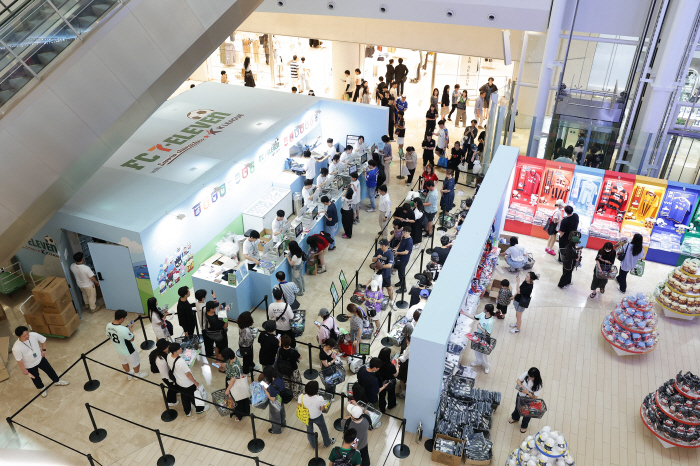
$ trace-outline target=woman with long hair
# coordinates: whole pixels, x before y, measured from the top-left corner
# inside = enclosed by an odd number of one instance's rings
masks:
[[[254,367],[253,354],[253,343],[254,341],[251,328],[254,323],[253,319],[249,311],[245,311],[238,316],[237,323],[239,330],[239,349],[243,361],[242,368],[244,373],[249,374]]]
[[[622,250],[623,257],[619,268],[619,273],[616,279],[618,283],[618,288],[621,292],[625,293],[627,289],[627,275],[635,266],[639,260],[645,258],[645,252],[643,246],[643,238],[641,234],[635,233],[630,243],[624,246]]]
[[[438,115],[437,108],[437,104],[431,103],[429,109],[426,113],[426,127],[425,134],[431,134],[434,132],[436,125],[436,120]]]
[[[434,106],[437,110],[439,101],[440,96],[438,88],[434,88],[430,100],[430,104]]]
[[[303,261],[304,254],[297,241],[293,240],[289,242],[288,251],[289,249],[288,259],[291,269],[292,280],[294,284],[296,284],[299,289],[298,296],[303,296],[305,292],[305,286],[303,266],[304,260]]]
[[[519,376],[516,381],[516,385],[518,392],[516,399],[516,407],[512,414],[508,422],[512,424],[518,422],[520,419],[521,415],[517,407],[518,397],[538,398],[542,391],[543,383],[539,369],[532,367],[526,372]],[[531,418],[527,416],[523,416],[520,429],[521,434],[526,432]]]
[[[225,394],[230,396],[235,384],[244,384],[248,386],[248,381],[245,373],[240,365],[240,361],[232,349],[226,348],[221,352],[222,357],[226,363],[225,369],[226,377],[225,385],[226,387]],[[235,401],[236,405],[229,417],[235,416],[237,421],[250,414],[250,397],[245,397]],[[246,386],[248,394],[251,390]]]
[[[514,298],[514,305],[516,312],[516,323],[509,324],[511,328],[510,333],[519,333],[521,328],[522,320],[522,316],[524,312],[529,306],[533,289],[533,282],[540,278],[533,272],[531,271],[525,274],[525,279],[521,285],[519,274],[516,278],[516,288],[518,292]]]
[[[172,340],[173,329],[172,324],[165,319],[169,314],[169,312],[158,307],[158,303],[156,297],[150,297],[147,301],[148,316],[151,321],[154,332],[157,339],[164,339],[170,341]]]
[[[361,99],[362,103],[369,104],[371,103],[371,91],[370,91],[368,82],[363,80],[362,86],[361,89]]]
[[[244,79],[245,87],[254,87],[256,86],[253,75],[250,65],[250,57],[246,56],[244,60],[243,69],[244,67]]]
[[[359,349],[359,345],[364,325],[364,316],[361,308],[350,302],[347,306],[347,310],[350,315],[350,339],[353,345],[354,353],[358,353]]]
[[[422,175],[422,184],[424,185],[425,181],[430,181],[437,182],[438,178],[435,172],[434,166],[432,163],[428,162],[424,167],[424,171]],[[420,187],[423,189],[423,186]]]
[[[591,284],[591,291],[590,298],[594,298],[597,294],[597,289],[602,295],[605,291],[605,287],[607,283],[608,279],[604,278],[599,278],[599,275],[605,273],[609,272],[615,261],[616,255],[612,242],[607,241],[604,245],[598,252],[596,259],[596,264],[593,273],[593,278]]]
[[[379,407],[381,412],[383,413],[388,409],[393,409],[397,404],[396,395],[395,391],[396,387],[398,371],[397,367],[392,363],[391,356],[391,348],[386,347],[379,351],[378,358],[382,361],[382,365],[378,372],[378,377],[381,379],[378,385],[382,386],[388,383],[385,389],[379,393]],[[388,397],[388,405],[387,402],[387,395]]]
[[[451,106],[451,100],[449,90],[450,92],[450,86],[445,84],[441,98],[440,107],[440,113],[441,119],[445,119],[445,116],[449,113]]]
[[[423,204],[420,198],[416,198],[411,201],[409,205],[413,211],[414,219],[414,225],[411,231],[411,235],[414,243],[414,249],[418,249],[422,240],[423,232],[428,223]]]
[[[149,354],[149,359],[151,367],[156,366],[164,384],[168,388],[166,396],[166,400],[169,407],[175,406],[179,403],[177,400],[177,387],[174,380],[170,380],[170,373],[166,358],[169,352],[168,349],[170,342],[162,338],[157,340],[155,349]]]
[[[351,201],[353,197],[353,190],[351,185],[347,187],[344,197],[343,195],[341,210],[341,219],[343,226],[344,232],[342,237],[348,239],[352,238],[352,234],[354,217],[354,213],[352,207]]]

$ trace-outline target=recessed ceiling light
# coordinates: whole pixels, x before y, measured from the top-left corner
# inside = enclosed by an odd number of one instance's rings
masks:
[[[332,1],[331,1],[327,3],[327,8],[330,10],[334,10],[335,8],[335,3]]]
[[[380,13],[385,13],[389,10],[388,9],[387,5],[383,4],[382,3],[379,8]]]
[[[495,22],[497,18],[497,15],[495,13],[491,13],[487,15],[487,20],[490,22]]]

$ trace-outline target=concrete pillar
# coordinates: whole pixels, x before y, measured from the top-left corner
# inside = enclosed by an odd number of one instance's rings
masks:
[[[528,149],[528,156],[537,156],[539,145],[539,135],[541,132],[542,124],[546,111],[552,80],[555,60],[556,62],[560,41],[560,35],[563,28],[563,20],[565,15],[567,0],[554,0],[552,6],[544,50],[538,85],[537,97],[533,114],[535,129],[535,135]]]
[[[354,70],[357,68],[363,69],[360,59],[363,55],[362,50],[363,48],[361,44],[333,41],[332,46],[332,63],[331,86],[331,94],[329,97],[340,99],[345,89],[345,70],[351,71],[351,76],[355,76]]]

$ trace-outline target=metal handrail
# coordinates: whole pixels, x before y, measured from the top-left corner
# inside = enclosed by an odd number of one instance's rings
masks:
[[[2,28],[6,23],[14,18],[14,16],[20,12],[31,3],[35,0],[15,0],[6,5],[4,0],[0,0],[0,5],[4,6],[0,11],[0,28]],[[20,3],[16,8],[14,6]],[[4,17],[7,13],[9,16]]]

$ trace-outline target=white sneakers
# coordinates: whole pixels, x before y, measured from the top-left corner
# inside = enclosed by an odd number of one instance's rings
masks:
[[[127,380],[129,381],[133,380],[134,373],[133,370],[130,370],[127,375]]]
[[[57,381],[54,385],[59,386],[66,386],[70,384],[68,381],[61,380],[60,379],[58,383]]]
[[[47,390],[44,390],[41,394],[42,397],[46,398],[47,396]]]
[[[150,375],[146,372],[140,372],[133,375],[136,377],[143,378],[145,378],[149,376]]]
[[[179,401],[174,402],[176,403],[168,403],[168,407],[174,407],[178,405],[179,405]]]
[[[198,411],[197,414],[202,414],[206,412],[210,409],[210,405],[209,403],[205,403],[204,409],[202,411]]]
[[[481,365],[481,364],[475,361],[471,363],[471,366],[476,367]]]
[[[486,368],[485,366],[484,371],[487,375],[488,374],[490,370],[487,366]]]

